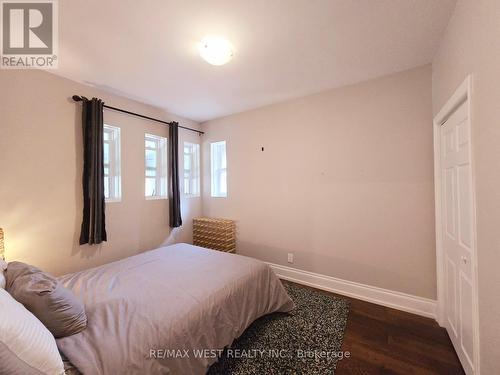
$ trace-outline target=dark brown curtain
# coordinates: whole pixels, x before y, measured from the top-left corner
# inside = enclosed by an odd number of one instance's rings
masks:
[[[170,219],[170,227],[174,228],[182,225],[180,201],[179,172],[178,140],[178,123],[173,121],[169,127],[169,137],[168,141],[169,149],[170,178],[169,189],[169,201],[170,205],[169,209]]]
[[[84,148],[83,189],[83,219],[81,228],[80,245],[87,244],[98,244],[107,240],[107,236],[105,226],[105,207],[104,184],[103,149],[103,102],[99,99],[93,98],[91,101],[83,97],[82,112],[83,144]]]

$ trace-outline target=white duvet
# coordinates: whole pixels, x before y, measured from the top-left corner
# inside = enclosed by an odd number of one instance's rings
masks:
[[[293,303],[286,293],[280,282],[268,265],[251,258],[206,249],[186,244],[177,244],[147,252],[96,268],[64,276],[59,279],[84,301],[89,325],[82,333],[57,340],[58,347],[84,375],[112,374],[204,374],[212,363],[217,360],[214,353],[230,344],[256,319],[266,314],[277,311],[285,312],[293,309]]]

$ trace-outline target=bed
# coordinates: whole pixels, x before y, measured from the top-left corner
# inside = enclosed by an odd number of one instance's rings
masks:
[[[293,304],[280,282],[268,265],[251,258],[206,249],[186,244],[178,244],[160,248],[95,268],[63,276],[59,279],[84,302],[88,320],[88,327],[80,333],[56,340],[59,349],[82,374],[204,374],[217,359],[219,350],[229,345],[256,319],[266,314],[278,311],[287,312],[293,308]]]

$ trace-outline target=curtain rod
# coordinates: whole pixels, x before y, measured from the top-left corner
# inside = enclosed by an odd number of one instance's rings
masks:
[[[133,112],[118,108],[104,104],[103,105],[104,107],[109,109],[128,114],[149,120],[157,122],[168,125],[170,125],[173,123],[143,115]],[[201,136],[205,132],[195,129],[193,129],[188,127],[180,126],[180,125],[177,127],[187,130],[192,131],[197,133]],[[83,97],[77,95],[73,95],[72,98],[75,102],[79,102],[83,100]]]

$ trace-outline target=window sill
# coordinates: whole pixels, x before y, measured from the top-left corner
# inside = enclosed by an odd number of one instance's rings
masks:
[[[115,198],[111,199],[105,199],[105,203],[117,203],[121,202],[121,198]]]
[[[147,200],[168,200],[168,197],[166,196],[148,196],[144,198]]]

